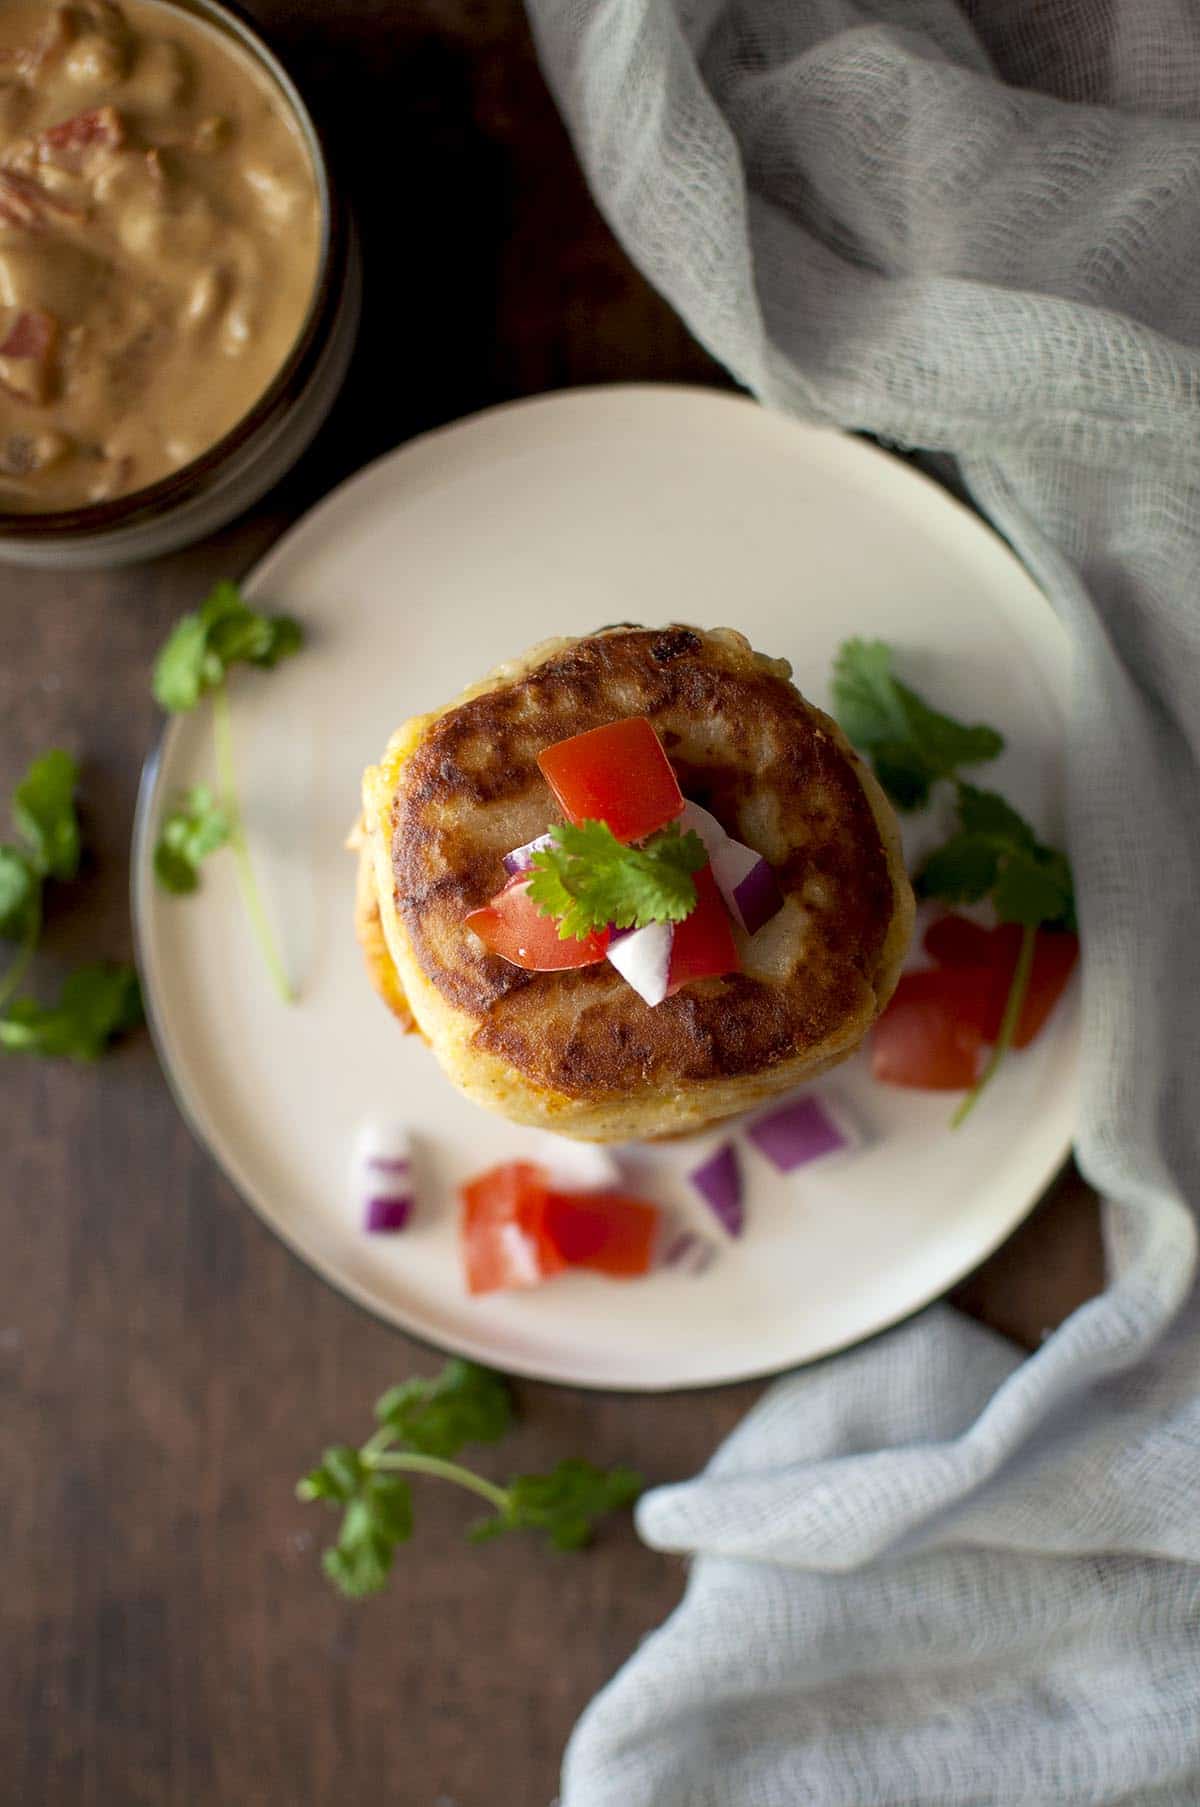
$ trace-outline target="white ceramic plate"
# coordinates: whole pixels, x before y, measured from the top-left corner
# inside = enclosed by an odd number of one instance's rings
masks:
[[[467,1298],[455,1249],[454,1187],[464,1176],[529,1149],[529,1134],[468,1104],[445,1081],[421,1042],[403,1036],[369,988],[350,926],[355,862],[341,847],[357,811],[360,774],[402,719],[443,702],[490,667],[544,637],[622,620],[737,626],[762,651],[791,658],[802,689],[824,704],[833,650],[847,634],[881,635],[897,647],[905,677],[954,712],[1001,726],[1009,747],[989,776],[1051,836],[1057,834],[1068,647],[1046,601],[999,539],[928,480],[863,442],[778,418],[743,399],[688,388],[618,387],[565,394],[498,409],[411,443],[347,483],[281,540],[247,587],[264,606],[296,612],[309,628],[309,648],[273,674],[238,676],[233,709],[249,833],[302,997],[290,1010],[276,1002],[249,936],[228,855],[212,860],[199,896],[176,900],[155,888],[150,858],[165,801],[212,771],[206,711],[173,722],[143,788],[134,860],[135,909],[149,1006],[159,1047],[185,1113],[242,1194],[298,1253],[353,1298],[416,1335],[510,1371],[584,1385],[655,1390],[727,1381],[802,1363],[878,1331],[948,1288],[1016,1226],[1068,1153],[1075,1115],[1078,1025],[1073,993],[1033,1049],[1009,1062],[965,1128],[947,1131],[953,1098],[880,1088],[858,1059],[825,1082],[855,1113],[871,1139],[856,1155],[782,1179],[747,1148],[748,1230],[700,1279],[668,1272],[626,1286],[574,1273],[533,1294]],[[363,1234],[350,1177],[352,1143],[365,1119],[406,1120],[418,1134],[422,1202],[416,1226],[399,1238]],[[633,1155],[634,1182],[709,1226],[685,1179],[709,1140]]]

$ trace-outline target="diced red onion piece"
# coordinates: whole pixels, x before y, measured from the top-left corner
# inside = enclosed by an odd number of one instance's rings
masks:
[[[656,1007],[667,996],[673,931],[671,924],[654,923],[620,935],[608,946],[607,959],[649,1006]]]
[[[406,1228],[413,1210],[413,1200],[411,1193],[374,1196],[368,1199],[364,1216],[364,1229],[369,1233],[396,1233]]]
[[[531,1139],[536,1144],[532,1157],[549,1176],[553,1189],[569,1192],[619,1191],[622,1185],[622,1173],[617,1159],[608,1148],[598,1144],[581,1142],[546,1131],[533,1133]]]
[[[358,1139],[355,1167],[355,1189],[361,1202],[363,1228],[370,1233],[395,1233],[407,1227],[415,1207],[415,1196],[412,1181],[411,1143],[407,1127],[401,1124],[373,1122],[363,1126]]]
[[[747,934],[753,936],[782,909],[785,900],[774,871],[766,860],[760,858],[742,881],[734,888],[731,908],[735,917],[739,917]]]
[[[668,1223],[662,1243],[657,1265],[665,1269],[670,1269],[697,1276],[706,1272],[717,1258],[718,1251],[714,1244],[688,1228]]]
[[[754,850],[730,837],[711,813],[689,801],[680,818],[681,827],[694,831],[704,843],[717,885],[735,922],[752,936],[782,908],[784,899],[773,870],[768,862]]]
[[[846,1129],[822,1099],[815,1095],[799,1096],[759,1118],[748,1127],[747,1136],[753,1144],[778,1171],[787,1173],[812,1162],[845,1150],[851,1146],[851,1138]]]
[[[505,870],[511,876],[533,869],[533,855],[553,845],[553,836],[547,833],[505,855],[502,862]]]
[[[732,1142],[727,1142],[688,1176],[730,1236],[736,1238],[743,1233],[745,1220],[742,1181],[736,1150]]]

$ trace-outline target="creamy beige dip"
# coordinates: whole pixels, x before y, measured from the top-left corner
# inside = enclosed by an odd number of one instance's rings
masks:
[[[283,98],[249,58],[215,28],[155,0],[85,0],[59,7],[31,0],[0,0],[0,511],[35,512],[87,505],[136,491],[189,463],[232,429],[268,387],[297,340],[312,298],[319,258],[319,200],[311,158]]]

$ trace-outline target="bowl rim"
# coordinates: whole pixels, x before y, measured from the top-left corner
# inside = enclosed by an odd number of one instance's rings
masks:
[[[247,447],[287,397],[297,376],[316,354],[336,287],[336,276],[344,243],[343,225],[335,199],[324,138],[286,64],[237,0],[138,0],[167,11],[189,15],[234,40],[274,86],[291,115],[308,150],[321,214],[318,256],[307,313],[290,348],[272,380],[224,435],[186,464],[147,485],[122,496],[63,509],[30,511],[0,510],[0,543],[77,539],[133,528],[169,512],[172,506],[213,485],[230,459]]]

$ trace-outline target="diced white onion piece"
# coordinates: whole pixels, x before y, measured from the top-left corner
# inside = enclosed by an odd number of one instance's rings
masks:
[[[617,932],[609,944],[607,959],[649,1006],[656,1007],[667,996],[673,931],[671,924],[653,923],[643,928]]]
[[[703,843],[711,861],[714,853],[730,838],[717,819],[708,811],[688,800],[677,820],[682,834],[690,830],[696,833]]]
[[[549,1176],[554,1189],[572,1192],[591,1192],[617,1190],[623,1182],[619,1162],[610,1149],[601,1145],[580,1142],[545,1131],[531,1132],[531,1157]]]

